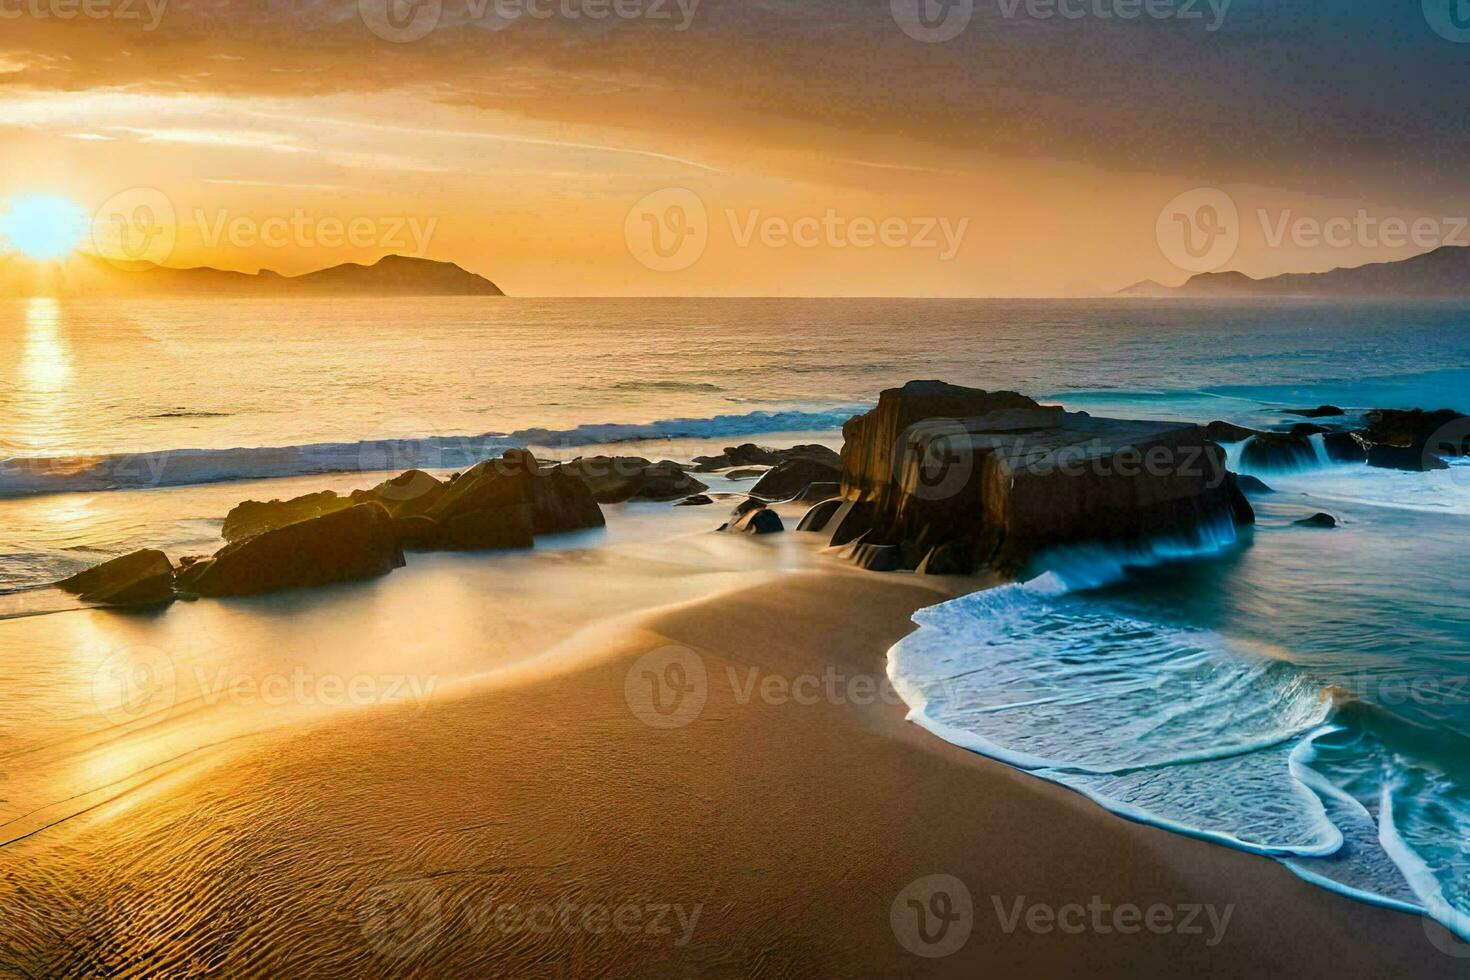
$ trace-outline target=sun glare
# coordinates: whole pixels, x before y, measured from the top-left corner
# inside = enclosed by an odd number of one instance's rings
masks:
[[[68,254],[83,240],[88,224],[86,212],[76,203],[66,198],[52,195],[25,195],[12,198],[6,211],[0,214],[0,238],[7,246],[35,259],[55,259]]]

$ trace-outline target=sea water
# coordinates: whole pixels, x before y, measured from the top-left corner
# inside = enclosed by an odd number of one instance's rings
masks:
[[[223,514],[238,500],[364,486],[411,465],[450,472],[514,444],[562,457],[597,451],[686,459],[737,441],[840,443],[840,421],[871,404],[879,390],[917,377],[1019,391],[1095,414],[1286,427],[1291,406],[1470,408],[1470,310],[1460,305],[1115,301],[482,300],[74,303],[40,299],[0,303],[0,584],[12,613],[45,611],[40,585],[110,554],[156,545],[176,556],[214,548]],[[1470,911],[1470,591],[1463,576],[1470,539],[1470,465],[1406,474],[1318,460],[1260,475],[1276,492],[1256,497],[1256,528],[1221,527],[1125,550],[1084,546],[1041,556],[1022,582],[922,610],[914,633],[890,651],[889,673],[919,722],[941,737],[1072,787],[1121,815],[1278,859],[1314,883],[1392,907],[1424,911],[1465,935]],[[0,723],[41,752],[75,742],[45,692],[64,692],[95,613],[61,613],[0,624],[0,658],[23,697]],[[307,601],[175,607],[191,660],[210,665],[252,655],[238,639],[259,630],[263,649],[307,635],[339,603],[376,629],[413,631],[366,588]],[[500,597],[486,615],[503,621],[537,561],[584,562],[548,556],[450,556],[404,572],[440,618],[467,615],[443,604],[447,583],[485,575]],[[577,542],[568,556],[695,530],[700,511],[659,506],[615,514],[610,531]],[[760,558],[710,554],[711,566],[731,575]],[[1333,531],[1293,523],[1319,510],[1338,517]],[[690,575],[650,573],[650,593]],[[613,598],[580,606],[602,615],[622,607]],[[607,582],[592,562],[584,588]]]

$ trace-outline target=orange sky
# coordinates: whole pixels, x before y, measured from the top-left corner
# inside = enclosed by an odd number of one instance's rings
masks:
[[[517,294],[1069,295],[1106,293],[1146,277],[1176,283],[1189,274],[1158,241],[1160,209],[1191,187],[1221,187],[1238,208],[1239,244],[1220,266],[1262,275],[1406,256],[1425,249],[1357,228],[1336,245],[1313,241],[1310,220],[1430,216],[1450,243],[1455,216],[1470,213],[1462,175],[1463,136],[1432,84],[1440,60],[1463,75],[1467,51],[1408,19],[1389,25],[1417,47],[1395,53],[1374,46],[1383,26],[1319,19],[1309,40],[1242,0],[1214,32],[1201,24],[1036,20],[977,9],[963,34],[938,44],[913,40],[886,4],[793,0],[784,3],[623,0],[637,17],[495,17],[496,5],[442,2],[436,30],[400,44],[373,34],[371,1],[252,5],[131,0],[129,16],[8,18],[0,44],[0,137],[6,150],[0,201],[25,193],[63,194],[93,213],[132,214],[141,200],[171,225],[165,248],[143,256],[170,264],[297,272],[397,252],[455,261]],[[1354,65],[1413,65],[1411,82],[1356,87],[1331,71],[1357,43]],[[679,251],[658,256],[653,233]],[[91,247],[109,248],[106,229]]]

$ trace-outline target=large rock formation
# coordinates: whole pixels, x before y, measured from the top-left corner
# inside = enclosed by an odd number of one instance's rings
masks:
[[[842,473],[840,459],[834,454],[833,459],[801,458],[789,459],[766,471],[750,491],[754,495],[771,500],[790,500],[803,494],[814,484],[829,484],[839,482]]]
[[[632,500],[667,501],[680,499],[708,489],[707,485],[692,477],[676,462],[666,460],[655,463],[640,457],[612,457],[600,456],[579,457],[561,466],[564,470],[580,478],[591,490],[598,503],[620,503]]]
[[[383,506],[370,501],[277,527],[227,545],[209,559],[193,564],[179,572],[176,581],[179,591],[206,596],[250,595],[373,577],[385,574],[405,563],[392,518]]]
[[[925,380],[882,392],[876,408],[844,425],[842,492],[847,504],[823,514],[834,545],[860,545],[847,550],[853,559],[873,566],[967,573],[984,566],[1014,573],[1036,552],[1052,546],[1093,540],[1134,541],[1158,536],[1187,535],[1218,521],[1251,522],[1254,514],[1225,466],[1224,452],[1192,424],[1109,420],[1042,406],[1015,392],[990,392]]]
[[[1448,409],[1436,411],[1379,409],[1366,413],[1367,427],[1357,434],[1366,447],[1369,466],[1417,471],[1444,469],[1447,465],[1445,458],[1470,454],[1470,417]]]
[[[107,561],[61,581],[56,586],[77,595],[86,602],[107,605],[126,606],[159,604],[173,599],[173,567],[163,551],[151,550],[139,551]]]
[[[726,447],[720,456],[698,456],[693,459],[695,472],[707,472],[725,469],[735,466],[774,466],[790,460],[808,459],[839,466],[840,459],[837,453],[824,446],[816,444],[804,444],[784,449],[772,449],[749,443],[734,447]]]

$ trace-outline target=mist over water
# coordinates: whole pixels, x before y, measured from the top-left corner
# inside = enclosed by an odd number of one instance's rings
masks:
[[[418,466],[447,472],[521,443],[555,457],[607,451],[683,459],[739,441],[840,443],[839,423],[886,388],[917,377],[1020,391],[1096,414],[1285,427],[1284,407],[1470,407],[1470,312],[1458,306],[1079,301],[453,300],[363,302],[0,302],[0,590],[21,603],[56,594],[34,588],[109,555],[151,545],[177,556],[213,550],[223,516],[237,501],[374,485],[385,472]],[[890,672],[922,722],[943,737],[1072,786],[1123,815],[1279,858],[1311,881],[1397,907],[1423,909],[1463,933],[1470,902],[1470,592],[1462,578],[1470,525],[1470,467],[1422,474],[1318,464],[1260,474],[1277,492],[1256,498],[1256,529],[1203,529],[1197,538],[1126,550],[1081,547],[1043,557],[1029,581],[929,608],[890,657]],[[0,661],[24,697],[0,723],[48,761],[14,799],[45,802],[63,774],[89,793],[134,762],[46,719],[75,717],[102,647],[64,656],[70,633],[114,642],[120,629],[147,646],[188,619],[204,630],[181,647],[188,678],[248,655],[246,636],[292,653],[303,628],[325,636],[342,627],[311,603],[265,601],[173,610],[159,623],[71,612],[1,624]],[[606,589],[605,563],[629,570],[628,596],[607,594],[593,613],[637,607],[666,596],[676,580],[687,593],[767,567],[746,554],[708,554],[712,579],[602,554],[627,542],[691,535],[710,522],[698,509],[631,509],[565,555],[446,557],[402,573],[412,612],[370,585],[333,591],[321,602],[366,616],[378,651],[431,615],[467,637],[536,598],[523,585],[585,566],[586,590]],[[510,598],[470,616],[443,596],[463,596],[465,576]],[[201,713],[200,731],[226,736],[259,723],[238,713]],[[529,636],[578,611],[550,604],[507,635]],[[1321,510],[1341,523],[1328,532],[1292,523]],[[20,831],[34,821],[18,803],[2,815]],[[435,661],[446,677],[485,666]]]

